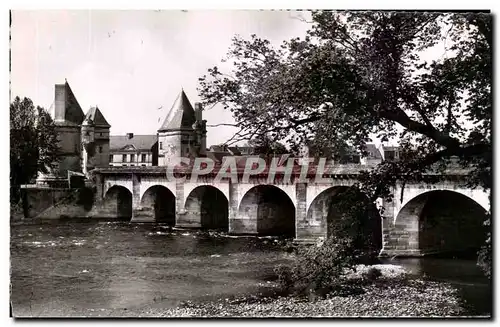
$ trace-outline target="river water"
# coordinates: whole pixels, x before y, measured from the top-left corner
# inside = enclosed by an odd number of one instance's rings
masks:
[[[273,269],[276,265],[290,262],[291,258],[276,239],[261,237],[235,237],[217,234],[183,230],[171,230],[165,226],[157,225],[108,222],[60,222],[12,225],[11,230],[11,297],[13,316],[92,316],[99,315],[120,316],[121,312],[129,310],[141,311],[145,308],[173,308],[186,301],[200,301],[256,295],[272,292],[276,286]],[[388,263],[403,265],[413,273],[424,277],[454,283],[474,315],[491,313],[491,287],[473,260],[443,259],[406,259],[402,260],[387,260]]]

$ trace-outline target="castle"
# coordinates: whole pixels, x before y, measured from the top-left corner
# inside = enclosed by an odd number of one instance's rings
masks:
[[[110,142],[114,137],[117,142],[120,137],[110,136],[110,125],[98,107],[91,107],[85,115],[67,81],[63,84],[56,84],[54,104],[51,112],[59,138],[59,161],[48,175],[40,173],[35,183],[42,185],[57,186],[67,186],[70,176],[87,176],[92,169],[109,167],[114,155],[110,151],[113,146]],[[150,135],[145,138],[129,133],[123,143],[115,142],[124,153],[129,153],[129,157],[123,154],[124,162],[147,162],[151,165],[167,166],[172,157],[178,157],[182,156],[193,157],[206,155],[206,121],[202,120],[202,105],[196,102],[194,110],[183,90],[178,96],[158,131],[156,136]],[[146,143],[145,149],[137,143]],[[147,150],[142,153],[135,154],[139,150]]]
[[[100,109],[96,106],[90,108],[85,115],[67,81],[64,84],[56,84],[54,104],[51,111],[59,138],[60,151],[58,155],[59,161],[52,170],[50,174],[39,174],[36,183],[40,185],[67,187],[72,176],[89,177],[88,173],[95,168],[102,168],[122,166],[168,166],[173,158],[207,156],[216,161],[221,161],[224,156],[242,156],[249,155],[252,151],[246,147],[212,146],[207,150],[206,138],[207,134],[206,121],[202,117],[202,107],[200,103],[195,103],[194,108],[182,89],[155,135],[136,135],[129,133],[124,136],[111,136],[109,124]],[[391,148],[378,148],[371,144],[366,144],[369,156],[360,158],[359,154],[350,155],[348,161],[352,163],[371,164],[379,162],[385,157],[394,157],[395,149]]]

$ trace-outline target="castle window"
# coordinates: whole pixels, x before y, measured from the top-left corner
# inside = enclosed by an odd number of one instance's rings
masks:
[[[163,143],[161,142],[159,142],[159,149],[162,150],[163,148]]]
[[[128,155],[124,154],[122,156],[122,162],[127,162],[127,156]]]

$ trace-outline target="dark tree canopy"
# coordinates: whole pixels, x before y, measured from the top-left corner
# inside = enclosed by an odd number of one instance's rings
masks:
[[[10,105],[10,169],[11,201],[17,204],[18,198],[18,189],[21,184],[26,184],[32,182],[37,176],[38,172],[48,173],[57,161],[58,143],[57,136],[52,119],[46,110],[38,106],[35,108],[32,101],[28,98],[21,99],[17,96]]]
[[[254,148],[253,153],[258,155],[262,155],[267,157],[281,154],[285,154],[290,153],[286,146],[279,142],[273,140],[266,135],[265,136],[248,141],[248,145]]]
[[[306,37],[287,41],[279,48],[273,48],[270,42],[253,35],[249,41],[235,36],[227,58],[233,65],[232,72],[222,72],[217,66],[208,70],[208,76],[201,77],[199,90],[206,105],[219,103],[232,112],[240,130],[234,140],[266,135],[275,140],[285,140],[295,152],[304,144],[312,144],[318,147],[327,146],[340,151],[348,146],[353,146],[363,153],[365,145],[374,136],[383,141],[398,140],[402,147],[403,161],[396,163],[384,163],[369,174],[379,182],[397,174],[414,179],[428,167],[451,157],[459,157],[465,165],[476,167],[471,179],[472,184],[491,188],[491,137],[492,23],[490,14],[473,13],[349,12],[317,11],[312,13],[312,25]],[[371,185],[374,196],[384,195],[384,188]]]
[[[472,187],[481,186],[488,191],[492,188],[492,158],[491,135],[492,109],[492,15],[488,13],[360,12],[313,11],[310,30],[304,38],[297,38],[284,42],[280,48],[274,48],[269,41],[254,35],[248,40],[235,36],[226,61],[232,64],[232,70],[227,72],[215,67],[208,69],[208,76],[201,77],[199,91],[206,105],[220,104],[232,112],[240,130],[232,140],[251,138],[267,135],[274,140],[285,140],[295,152],[304,145],[318,149],[327,147],[340,154],[352,146],[365,155],[364,145],[375,137],[384,142],[390,140],[399,142],[402,151],[399,162],[385,161],[361,175],[360,186],[372,201],[378,197],[391,198],[390,187],[398,180],[419,180],[424,172],[431,168],[445,169],[457,162],[469,168],[468,185]],[[491,237],[489,235],[479,261],[487,271],[491,265]]]

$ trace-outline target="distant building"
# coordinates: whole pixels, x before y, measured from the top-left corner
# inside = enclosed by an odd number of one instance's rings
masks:
[[[223,144],[221,145],[212,145],[208,150],[208,151],[216,153],[223,153],[235,156],[247,155],[251,155],[254,154],[254,147],[248,146],[230,146]]]
[[[396,161],[400,160],[401,149],[397,146],[382,146],[383,152],[383,156],[385,161]]]
[[[158,135],[135,135],[132,133],[128,133],[123,136],[110,136],[109,166],[158,166]]]
[[[368,154],[365,156],[361,156],[360,161],[361,164],[368,165],[372,165],[380,163],[383,159],[380,149],[375,146],[375,144],[369,143],[365,145],[365,150]]]

